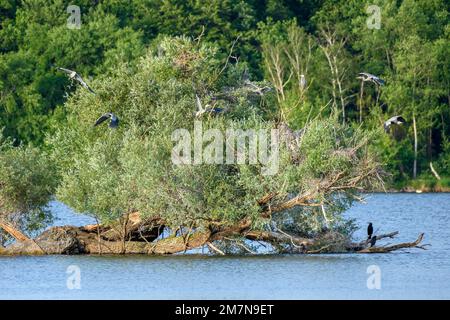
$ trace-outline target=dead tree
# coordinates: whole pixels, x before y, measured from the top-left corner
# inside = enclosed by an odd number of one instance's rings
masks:
[[[340,38],[335,30],[333,31],[329,28],[321,28],[319,35],[319,45],[327,60],[330,70],[330,78],[332,86],[333,107],[337,107],[338,103],[338,99],[341,109],[343,123],[345,123],[346,115],[346,106],[350,97],[345,93],[349,90],[344,86],[344,81],[349,67],[346,65],[344,56],[345,46],[347,39],[345,38]]]

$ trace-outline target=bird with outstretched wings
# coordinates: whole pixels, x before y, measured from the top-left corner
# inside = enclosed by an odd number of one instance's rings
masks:
[[[206,108],[202,106],[202,104],[199,96],[196,93],[195,98],[196,96],[196,102],[197,110],[194,115],[198,118],[199,116],[200,118],[203,114],[216,115],[221,113],[225,110],[224,109],[216,107],[209,107],[209,105],[206,106]]]
[[[60,67],[57,67],[57,69],[65,73],[66,73],[69,78],[70,79],[78,82],[86,89],[92,93],[95,94],[95,93],[92,89],[77,72],[72,70]]]
[[[97,126],[106,121],[109,119],[110,119],[109,127],[112,128],[117,128],[119,124],[119,120],[117,116],[113,113],[112,112],[108,112],[99,117],[96,121],[94,125],[95,126]]]
[[[375,83],[377,85],[381,86],[385,85],[385,81],[382,79],[372,74],[364,72],[360,72],[362,73],[359,73],[357,78],[360,79],[365,82],[368,81]]]
[[[401,125],[407,122],[406,121],[402,116],[396,115],[398,116],[394,116],[387,120],[384,124],[384,128],[386,132],[388,132],[391,126],[394,125]]]

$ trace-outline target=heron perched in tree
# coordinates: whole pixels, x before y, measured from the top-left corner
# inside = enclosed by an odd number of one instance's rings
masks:
[[[209,105],[206,105],[206,108],[203,108],[201,101],[198,95],[196,93],[196,101],[197,109],[199,109],[195,112],[195,116],[197,117],[201,117],[202,115],[206,113],[212,115],[216,115],[223,112],[224,110],[221,108],[213,107],[209,107]]]
[[[396,125],[400,125],[406,123],[406,120],[401,116],[393,116],[384,123],[384,126],[385,132],[388,132],[390,128],[393,124]]]
[[[376,85],[381,86],[385,85],[385,81],[378,77],[372,74],[364,72],[360,72],[362,73],[359,73],[357,78],[360,79],[364,82],[368,81],[371,82],[375,83]]]
[[[242,76],[242,80],[244,83],[248,83],[246,82],[250,81],[250,76],[247,68],[243,71]]]
[[[109,112],[102,115],[102,116],[98,118],[94,125],[94,126],[98,126],[99,125],[105,121],[109,119],[111,119],[109,125],[110,128],[117,128],[119,124],[119,120],[115,114],[111,112]]]
[[[376,246],[375,245],[377,240],[377,236],[373,236],[370,241],[370,247]]]
[[[304,90],[305,89],[307,84],[305,76],[302,73],[300,76],[299,82],[301,90]]]
[[[95,94],[95,93],[88,85],[80,75],[75,71],[60,67],[57,67],[57,69],[65,73],[66,73],[70,80],[74,80],[78,82],[86,89],[92,93]]]
[[[367,229],[368,239],[371,239],[373,234],[373,226],[371,222],[370,222]]]

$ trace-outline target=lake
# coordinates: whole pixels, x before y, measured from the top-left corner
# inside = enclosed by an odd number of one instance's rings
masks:
[[[248,257],[223,257],[194,255],[161,257],[141,256],[55,256],[29,257],[0,257],[0,299],[307,299],[450,299],[450,194],[400,194],[371,194],[366,196],[366,204],[357,204],[346,213],[347,217],[355,218],[362,229],[355,233],[355,238],[365,238],[367,222],[373,222],[376,233],[399,231],[399,236],[394,240],[388,240],[381,243],[414,241],[421,232],[425,233],[424,243],[432,244],[427,250],[413,249],[385,254],[271,255]],[[59,218],[57,225],[71,224],[80,225],[93,222],[89,218],[74,215],[62,204],[52,202],[52,209]],[[66,273],[70,265],[79,270],[80,289],[68,289],[67,281],[74,273]],[[380,288],[368,288],[368,278],[374,276],[367,272],[369,267],[377,269]]]

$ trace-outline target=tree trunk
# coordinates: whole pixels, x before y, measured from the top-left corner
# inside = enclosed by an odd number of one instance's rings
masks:
[[[417,161],[418,145],[417,134],[417,130],[415,114],[413,112],[413,121],[414,139],[414,154],[413,173],[413,179],[416,179],[417,175]]]
[[[402,243],[394,245],[381,247],[373,246],[375,247],[369,247],[359,251],[356,252],[359,253],[385,253],[401,249],[407,248],[411,248],[415,247],[416,248],[425,249],[425,247],[423,246],[419,246],[423,239],[424,235],[422,232],[417,239],[416,241],[412,242]]]
[[[414,242],[382,247],[377,246],[368,247],[369,243],[365,238],[362,242],[350,243],[348,236],[332,231],[320,234],[316,237],[310,239],[288,234],[282,230],[270,231],[264,231],[250,230],[252,223],[248,220],[244,220],[232,226],[215,226],[210,229],[193,231],[187,234],[160,239],[156,233],[151,241],[128,241],[124,244],[122,239],[114,240],[106,240],[98,237],[98,231],[102,227],[92,228],[67,226],[50,228],[33,240],[19,241],[5,248],[0,248],[0,255],[30,255],[46,253],[51,254],[123,254],[124,250],[128,254],[148,254],[153,255],[182,253],[188,250],[202,247],[206,245],[215,252],[221,254],[225,253],[212,244],[213,241],[228,241],[230,236],[269,243],[281,253],[301,253],[316,254],[324,252],[329,253],[383,253],[406,248],[424,248],[419,245],[423,238],[423,234]],[[378,241],[384,238],[393,238],[399,232],[394,232],[377,236]],[[152,223],[152,229],[156,228]]]
[[[364,86],[364,82],[365,81],[361,80],[360,97],[359,118],[359,122],[362,123],[363,111],[363,96]]]
[[[13,237],[18,241],[22,241],[23,242],[31,240],[11,224],[10,223],[3,220],[0,220],[0,227]]]
[[[33,240],[29,238],[19,230],[13,226],[13,225],[6,221],[2,220],[0,220],[0,227],[13,237],[19,242],[29,247],[29,250],[34,254],[45,254],[46,252]]]

